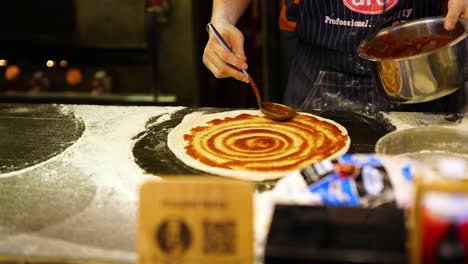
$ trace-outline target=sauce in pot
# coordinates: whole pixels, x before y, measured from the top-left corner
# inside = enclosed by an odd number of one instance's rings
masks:
[[[415,38],[402,41],[397,41],[393,34],[385,34],[377,39],[375,44],[367,45],[366,50],[367,54],[379,58],[389,59],[406,57],[413,56],[419,54],[423,52],[427,52],[435,50],[445,46],[454,39],[450,36],[446,35],[436,34],[426,35]]]

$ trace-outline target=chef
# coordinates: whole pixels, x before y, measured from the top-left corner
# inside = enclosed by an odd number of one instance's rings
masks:
[[[356,56],[356,49],[374,24],[378,22],[384,7],[384,0],[283,0],[283,8],[280,18],[280,28],[288,30],[295,30],[298,40],[294,57],[290,65],[288,82],[283,99],[284,103],[296,107],[317,108],[331,110],[393,110],[447,112],[459,112],[464,104],[464,93],[463,88],[453,94],[432,102],[409,105],[392,104],[380,95],[373,80],[368,63]],[[213,9],[211,21],[233,49],[233,53],[226,51],[211,35],[205,48],[203,61],[207,68],[218,78],[232,77],[241,81],[248,82],[246,76],[237,69],[248,69],[243,46],[244,38],[242,34],[235,26],[239,18],[248,6],[251,0],[213,0]],[[468,17],[468,0],[416,0],[387,0],[386,9],[391,11],[385,15],[385,26],[398,24],[414,19],[440,15],[446,12],[445,25],[446,30],[453,30],[460,16]]]

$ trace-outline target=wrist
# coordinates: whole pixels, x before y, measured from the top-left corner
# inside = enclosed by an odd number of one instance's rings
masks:
[[[211,23],[216,26],[217,25],[221,26],[224,25],[230,25],[235,26],[242,15],[250,4],[251,0],[213,0],[213,7],[212,12]]]
[[[235,23],[233,23],[233,21],[225,17],[212,17],[210,21],[210,23],[218,27],[222,26],[223,25],[235,25]]]
[[[234,12],[227,10],[219,10],[221,11],[213,12],[211,19],[211,22],[212,24],[221,26],[222,25],[226,25],[226,24],[235,26],[236,25],[239,18],[240,17],[236,15],[236,12]]]

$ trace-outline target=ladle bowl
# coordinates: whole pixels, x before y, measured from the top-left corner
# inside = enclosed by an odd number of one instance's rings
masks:
[[[270,102],[264,102],[259,105],[260,109],[261,112],[267,117],[273,120],[280,121],[286,121],[291,119],[295,117],[297,113],[296,112],[295,110],[291,109],[291,108],[281,104]]]
[[[249,76],[249,81],[249,82],[255,94],[260,111],[268,118],[277,121],[286,121],[291,119],[295,117],[297,113],[294,109],[282,104],[270,102],[263,102],[260,95],[258,88],[255,82],[252,78],[247,72],[243,73]]]

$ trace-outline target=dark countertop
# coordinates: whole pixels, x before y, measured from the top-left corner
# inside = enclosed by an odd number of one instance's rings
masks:
[[[172,157],[165,144],[167,133],[188,113],[195,111],[219,111],[223,109],[196,109],[179,107],[122,106],[0,104],[0,196],[0,256],[65,258],[71,260],[98,260],[130,263],[136,261],[136,214],[138,189],[143,181],[167,174],[200,174],[200,172],[190,169]],[[379,137],[391,130],[417,126],[434,125],[468,128],[468,117],[417,113],[386,113],[362,114],[314,112],[319,115],[333,119],[346,127],[352,139],[351,152],[370,152]]]

